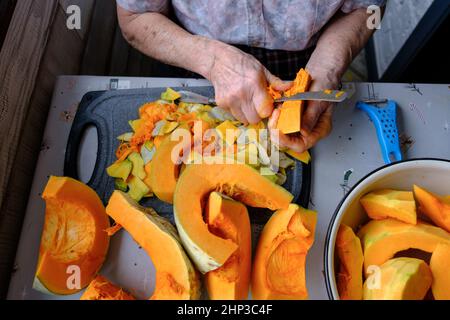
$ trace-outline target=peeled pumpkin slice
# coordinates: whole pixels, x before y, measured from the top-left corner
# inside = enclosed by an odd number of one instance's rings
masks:
[[[237,137],[238,139],[239,129],[229,120],[227,120],[222,123],[215,128],[215,129],[219,136],[221,140],[225,142],[228,145],[233,145],[236,141]]]
[[[126,292],[119,287],[110,282],[109,280],[102,276],[98,275],[89,285],[79,300],[136,300],[132,295]]]
[[[180,165],[179,161],[183,150],[190,150],[191,142],[189,131],[183,127],[181,127],[173,132],[175,133],[166,137],[157,148],[149,169],[150,176],[149,177],[151,188],[154,194],[161,200],[168,203],[173,203],[173,197],[180,169]],[[184,136],[180,136],[182,133],[189,134],[189,139],[186,139]],[[179,136],[182,138],[180,139],[174,139]]]
[[[301,121],[303,106],[303,102],[291,101],[286,101],[280,108],[280,113],[277,124],[277,128],[284,134],[289,134],[299,132],[301,129]]]
[[[278,210],[270,219],[263,229],[259,239],[253,264],[251,289],[253,299],[260,300],[293,300],[308,299],[308,294],[306,284],[305,270],[306,256],[314,241],[316,222],[317,224],[317,216],[316,212],[304,209],[292,203],[287,209]]]
[[[444,229],[448,232],[450,232],[450,197],[442,197],[426,190],[414,184],[414,193],[419,205],[420,211],[427,216],[438,226]]]
[[[151,209],[147,209],[140,206],[135,202],[126,194],[120,191],[114,191],[106,209],[107,214],[131,234],[135,240],[148,254],[152,260],[156,270],[156,281],[155,290],[151,298],[153,300],[183,300],[198,299],[200,294],[200,283],[198,275],[180,243],[176,229],[165,219],[159,216]]]
[[[214,191],[220,192],[242,203],[253,207],[268,208],[272,210],[287,208],[293,197],[288,191],[260,175],[259,172],[247,165],[238,163],[226,164],[223,158],[215,160],[205,157],[202,164],[191,164],[186,167],[178,180],[174,196],[174,218],[183,244],[199,271],[205,273],[220,268],[239,247],[231,240],[220,238],[209,231],[207,225],[203,219],[202,209],[207,196]]]
[[[304,101],[286,101],[280,108],[280,115],[278,120],[277,127],[282,133],[287,134],[299,132],[301,129],[301,121],[302,111],[304,107],[305,103]],[[311,77],[305,69],[301,69],[298,73],[292,87],[283,94],[288,97],[296,94],[304,92],[308,90],[312,80]]]
[[[47,293],[66,295],[77,293],[89,284],[101,267],[105,259],[109,245],[109,238],[105,230],[110,226],[108,217],[105,212],[105,208],[95,191],[84,184],[71,178],[51,176],[43,192],[42,197],[46,203],[45,220],[39,253],[39,258],[33,287],[38,290]]]
[[[231,240],[239,247],[230,257],[223,266],[206,274],[205,279],[206,286],[210,299],[215,300],[242,300],[247,299],[249,290],[251,266],[251,228],[247,208],[242,204],[225,197],[214,191],[209,197],[207,215],[207,223],[212,233],[222,238]]]
[[[416,224],[417,222],[416,206],[413,193],[409,191],[402,191],[387,189],[382,189],[371,192],[367,194],[360,199],[361,204],[370,218],[378,220],[388,218],[394,218],[401,221],[412,224]]]
[[[363,295],[363,278],[362,276],[364,259],[360,240],[355,234],[352,228],[344,224],[341,224],[336,239],[336,249],[339,259],[339,267],[337,275],[337,284],[339,295],[341,300],[361,300]]]
[[[437,246],[431,257],[430,264],[431,271],[433,276],[432,289],[433,295],[436,300],[450,300],[450,272],[449,268],[450,258],[450,245],[448,244],[442,243]]]
[[[366,281],[364,285],[364,300],[422,300],[426,295],[432,283],[432,274],[430,269],[426,263],[422,260],[413,258],[402,257],[389,260],[380,267],[378,275],[371,275]]]
[[[380,266],[395,255],[398,252],[410,249],[418,249],[432,254],[440,242],[450,243],[450,234],[444,230],[426,223],[419,220],[416,225],[413,225],[393,219],[385,219],[383,220],[372,220],[361,229],[358,234],[364,251],[364,269],[367,274],[368,267],[372,265]]]

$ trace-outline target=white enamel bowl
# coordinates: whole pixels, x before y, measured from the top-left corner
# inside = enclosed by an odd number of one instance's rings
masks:
[[[350,191],[338,206],[332,218],[328,229],[324,253],[325,278],[329,299],[338,300],[339,298],[335,277],[335,262],[334,251],[337,232],[341,223],[344,223],[355,229],[359,226],[367,222],[368,218],[359,202],[360,197],[373,190],[387,188],[403,190],[411,190],[414,183],[439,194],[450,194],[450,160],[436,159],[415,159],[396,163],[382,167],[372,172],[358,182]]]

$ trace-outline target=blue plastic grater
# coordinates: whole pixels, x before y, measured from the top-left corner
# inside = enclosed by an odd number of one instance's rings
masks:
[[[365,100],[357,103],[356,107],[361,110],[367,113],[375,126],[384,161],[387,164],[397,161],[401,161],[403,159],[401,151],[397,123],[397,105],[395,101],[389,100]],[[381,104],[387,104],[383,107],[378,106]],[[393,157],[396,160],[392,160]]]

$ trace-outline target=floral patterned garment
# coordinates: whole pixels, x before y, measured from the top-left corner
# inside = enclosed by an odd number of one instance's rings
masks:
[[[238,44],[269,49],[276,49],[292,51],[298,51],[309,47],[314,44],[321,29],[334,15],[337,11],[341,10],[345,13],[372,5],[384,6],[387,0],[218,0],[117,0],[118,4],[129,11],[137,13],[150,12],[156,12],[167,13],[171,3],[178,19],[184,28],[194,34],[201,35],[232,44]]]

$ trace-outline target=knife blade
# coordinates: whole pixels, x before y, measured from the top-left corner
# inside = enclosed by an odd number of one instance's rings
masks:
[[[344,91],[332,90],[323,90],[325,91],[299,93],[289,97],[284,97],[274,100],[275,103],[283,102],[288,101],[298,101],[302,100],[313,101],[322,101],[335,102],[337,103],[342,102],[347,99],[348,93]],[[216,105],[215,99],[204,96],[193,92],[187,91],[178,91],[181,96],[180,101],[187,103],[196,103],[210,105]]]
[[[279,99],[275,99],[275,102],[296,101],[296,100],[315,101],[322,101],[333,102],[337,103],[345,101],[348,97],[348,93],[344,91],[334,90],[326,90],[322,91],[312,92],[307,92],[299,93],[289,97],[283,97]]]

